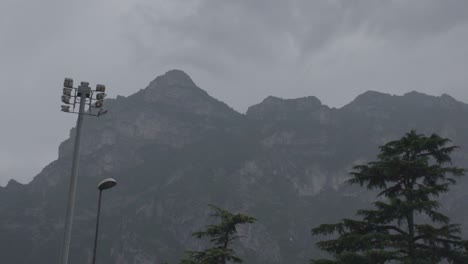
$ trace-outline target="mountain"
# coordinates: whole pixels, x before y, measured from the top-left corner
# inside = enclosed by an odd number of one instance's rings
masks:
[[[240,114],[200,89],[187,74],[179,70],[172,70],[154,80],[144,89],[130,96],[105,100],[109,113],[99,118],[86,118],[84,122],[75,217],[72,236],[71,263],[89,262],[92,250],[98,193],[95,185],[103,179],[111,176],[118,181],[118,187],[104,192],[98,263],[177,263],[186,250],[201,249],[205,244],[191,237],[191,233],[210,223],[208,204],[214,204],[234,212],[246,213],[257,218],[258,223],[240,228],[242,237],[236,248],[246,263],[268,264],[283,263],[307,263],[309,258],[323,254],[315,248],[309,229],[322,223],[335,221],[352,215],[356,209],[368,206],[372,196],[365,190],[343,184],[352,166],[375,158],[379,146],[415,128],[419,133],[437,133],[452,140],[461,147],[454,156],[456,165],[468,167],[468,105],[446,95],[436,97],[414,92],[399,96],[370,91],[361,95],[340,109],[325,106],[315,96],[288,100],[270,96],[262,102],[249,108],[246,114]],[[60,145],[58,159],[47,166],[27,185],[11,180],[5,188],[0,186],[0,262],[10,264],[24,263],[47,264],[57,262],[59,257],[75,132],[72,128],[69,139]],[[461,179],[449,194],[442,197],[445,210],[468,231],[467,180]]]

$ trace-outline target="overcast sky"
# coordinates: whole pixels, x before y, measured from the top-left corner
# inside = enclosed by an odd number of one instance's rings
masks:
[[[434,95],[449,94],[461,101],[468,102],[468,0],[262,0],[166,0],[40,0],[0,0],[0,88],[3,100],[0,104],[0,185],[4,186],[11,177],[23,183],[28,182],[46,165],[57,158],[58,146],[67,136],[77,117],[59,112],[63,78],[69,76],[77,82],[85,80],[92,84],[103,83],[108,86],[110,97],[129,95],[144,87],[155,77],[175,68],[184,70],[203,89],[241,112],[269,95],[290,98],[314,95],[327,105],[339,107],[349,102],[359,94],[367,90],[376,90],[393,94],[401,94],[414,90]]]

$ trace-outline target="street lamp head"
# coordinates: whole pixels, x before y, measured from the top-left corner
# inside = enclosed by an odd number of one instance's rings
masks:
[[[112,178],[107,178],[99,183],[98,186],[99,191],[101,191],[112,188],[113,187],[117,184],[116,180]]]

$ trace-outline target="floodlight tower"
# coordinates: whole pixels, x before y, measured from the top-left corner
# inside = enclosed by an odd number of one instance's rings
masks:
[[[65,105],[60,106],[63,112],[78,114],[76,129],[71,175],[71,179],[69,187],[68,202],[65,221],[63,243],[62,247],[60,264],[68,264],[70,244],[71,239],[72,223],[74,213],[77,179],[77,172],[78,168],[81,134],[82,126],[84,115],[99,116],[106,113],[102,108],[104,100],[106,96],[105,91],[106,89],[104,85],[98,84],[95,90],[92,90],[88,82],[83,82],[76,88],[73,87],[73,79],[67,78],[64,81],[62,101]],[[78,111],[75,110],[78,104],[79,108]]]

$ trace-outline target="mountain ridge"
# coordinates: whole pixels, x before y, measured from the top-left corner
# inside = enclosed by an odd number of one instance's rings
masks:
[[[467,104],[459,103],[446,96],[433,97],[416,93],[394,96],[369,91],[350,107],[332,108],[322,104],[316,97],[292,99],[269,97],[249,109],[246,114],[241,114],[214,98],[197,86],[187,74],[177,70],[158,77],[144,89],[130,96],[106,100],[110,113],[98,119],[86,119],[84,126],[82,154],[79,172],[76,215],[72,252],[73,259],[90,258],[97,195],[96,184],[105,177],[114,177],[119,183],[118,187],[107,193],[102,221],[106,223],[102,236],[102,261],[115,264],[176,262],[188,250],[202,247],[204,243],[191,238],[190,234],[206,224],[208,220],[208,203],[213,203],[233,211],[247,213],[259,219],[255,226],[240,230],[245,236],[235,248],[248,262],[261,264],[304,263],[318,252],[312,248],[314,241],[309,232],[314,225],[352,214],[353,210],[368,203],[367,196],[355,189],[343,185],[352,166],[373,158],[378,146],[401,136],[411,128],[423,133],[437,133],[450,138],[462,148],[454,160],[461,165],[468,165],[468,115],[464,113]],[[74,132],[73,128],[68,139],[60,145],[58,159],[47,166],[27,185],[12,182],[0,190],[0,247],[4,248],[6,263],[49,263],[56,259],[62,233],[66,194],[68,187]],[[452,193],[446,203],[448,208],[467,211],[460,202],[465,196],[463,190],[468,184],[461,180],[459,191]],[[455,214],[455,220],[468,219],[467,214]]]

